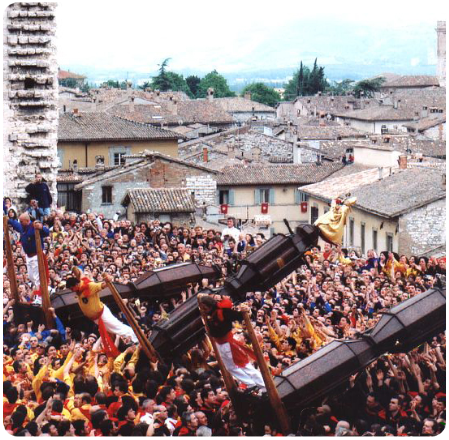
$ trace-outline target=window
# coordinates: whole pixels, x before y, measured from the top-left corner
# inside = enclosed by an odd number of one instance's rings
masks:
[[[122,153],[114,153],[114,164],[115,166],[119,165],[123,165],[125,162],[125,161],[124,157],[126,153],[120,152]]]
[[[114,165],[122,165],[124,164],[124,160],[123,156],[131,154],[131,147],[123,146],[115,146],[113,147],[109,147],[109,160],[108,164],[109,166]]]
[[[309,195],[303,192],[298,189],[295,189],[295,203],[300,204],[298,203],[307,202],[309,199]]]
[[[389,252],[393,252],[393,234],[389,233],[386,234],[386,239],[387,251]]]
[[[72,183],[58,183],[57,188],[58,198],[57,203],[59,207],[65,207],[66,211],[81,212],[81,199],[82,191],[75,191],[74,187],[76,184]]]
[[[361,251],[364,256],[365,252],[365,246],[366,248],[365,241],[365,223],[361,223]]]
[[[349,244],[350,246],[354,246],[354,220],[355,219],[351,218],[349,220]]]
[[[229,190],[220,190],[219,193],[219,203],[220,205],[224,204],[228,204],[229,202]]]
[[[373,228],[372,235],[372,244],[373,248],[377,253],[378,245],[378,231],[374,229]]]
[[[275,204],[274,197],[274,189],[272,188],[257,188],[255,191],[255,205],[259,205],[263,203],[268,203],[271,205]]]
[[[260,189],[260,203],[268,203],[269,201],[269,189]]]
[[[112,186],[103,186],[102,189],[102,204],[112,204]]]
[[[314,224],[316,220],[317,220],[319,215],[318,211],[318,207],[316,206],[312,206],[311,209],[311,224]]]

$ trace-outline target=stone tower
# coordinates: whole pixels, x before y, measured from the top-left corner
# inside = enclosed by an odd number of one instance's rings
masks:
[[[58,66],[56,57],[55,26],[55,3],[34,3],[16,2],[7,7],[4,13],[3,80],[3,106],[4,112],[3,129],[3,157],[4,169],[3,178],[4,196],[10,196],[16,205],[23,205],[26,197],[25,187],[33,181],[36,173],[40,172],[46,181],[56,203],[56,185],[57,169],[59,164],[57,152],[57,136],[58,114],[57,106],[58,92]]]
[[[446,21],[437,21],[437,57],[438,58],[437,65],[437,76],[441,87],[446,87]]]

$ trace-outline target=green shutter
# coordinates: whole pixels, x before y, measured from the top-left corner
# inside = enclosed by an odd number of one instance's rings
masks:
[[[260,189],[258,188],[256,189],[255,190],[255,195],[254,199],[255,201],[255,205],[260,205]]]
[[[269,203],[270,205],[274,205],[275,203],[275,192],[274,188],[270,188],[269,191]]]
[[[235,203],[234,198],[235,194],[233,189],[229,189],[229,205],[234,205]]]

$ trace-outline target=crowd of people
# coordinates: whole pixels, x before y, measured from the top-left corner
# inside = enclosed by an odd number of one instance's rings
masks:
[[[14,299],[4,263],[3,419],[6,431],[15,435],[86,436],[213,436],[280,435],[279,427],[273,422],[267,422],[262,433],[256,432],[252,421],[239,418],[231,403],[212,349],[206,340],[172,363],[148,361],[132,338],[116,336],[114,343],[120,353],[117,357],[107,356],[96,328],[89,333],[70,327],[51,309],[56,328],[51,329],[38,322],[19,323],[21,318],[14,315]],[[267,241],[264,233],[252,234],[240,231],[231,217],[225,230],[175,225],[155,219],[135,225],[126,219],[114,221],[93,213],[76,214],[59,210],[41,210],[36,199],[25,212],[19,213],[7,197],[4,201],[4,214],[9,217],[10,233],[20,302],[41,308],[41,295],[33,266],[36,251],[24,237],[31,236],[29,227],[40,229],[49,270],[49,295],[64,289],[75,267],[93,282],[103,282],[105,278],[124,284],[132,282],[148,271],[182,262],[193,262],[221,267],[223,278],[215,282],[204,280],[198,286],[189,286],[175,298],[157,303],[136,298],[129,300],[128,305],[146,334],[187,298],[199,291],[222,286],[224,278],[235,270],[239,262]],[[445,273],[445,260],[370,250],[365,255],[326,243],[307,252],[302,266],[267,291],[248,292],[245,305],[250,312],[254,328],[272,374],[276,375],[335,339],[354,338],[375,325],[384,311],[443,282]],[[315,407],[304,409],[299,425],[292,427],[295,435],[381,435],[438,435],[445,427],[445,334],[439,334],[427,343],[407,353],[383,356],[364,370],[350,377],[345,392],[328,396]],[[234,338],[249,346],[244,324],[234,322]]]

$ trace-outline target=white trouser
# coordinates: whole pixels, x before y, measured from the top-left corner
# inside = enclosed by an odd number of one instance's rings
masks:
[[[26,256],[26,262],[29,280],[33,283],[34,287],[36,288],[40,286],[39,270],[38,263],[38,258],[36,254],[35,256],[31,257]]]
[[[106,330],[111,333],[125,337],[130,337],[134,343],[138,343],[138,340],[131,327],[124,324],[115,317],[110,310],[105,304],[102,315],[102,317]],[[98,325],[98,320],[93,321]]]
[[[230,373],[237,379],[243,383],[248,386],[252,386],[256,385],[260,387],[265,387],[265,385],[261,373],[249,362],[243,367],[238,367],[234,362],[232,355],[231,348],[229,343],[219,344],[217,343],[216,345],[225,366]]]

